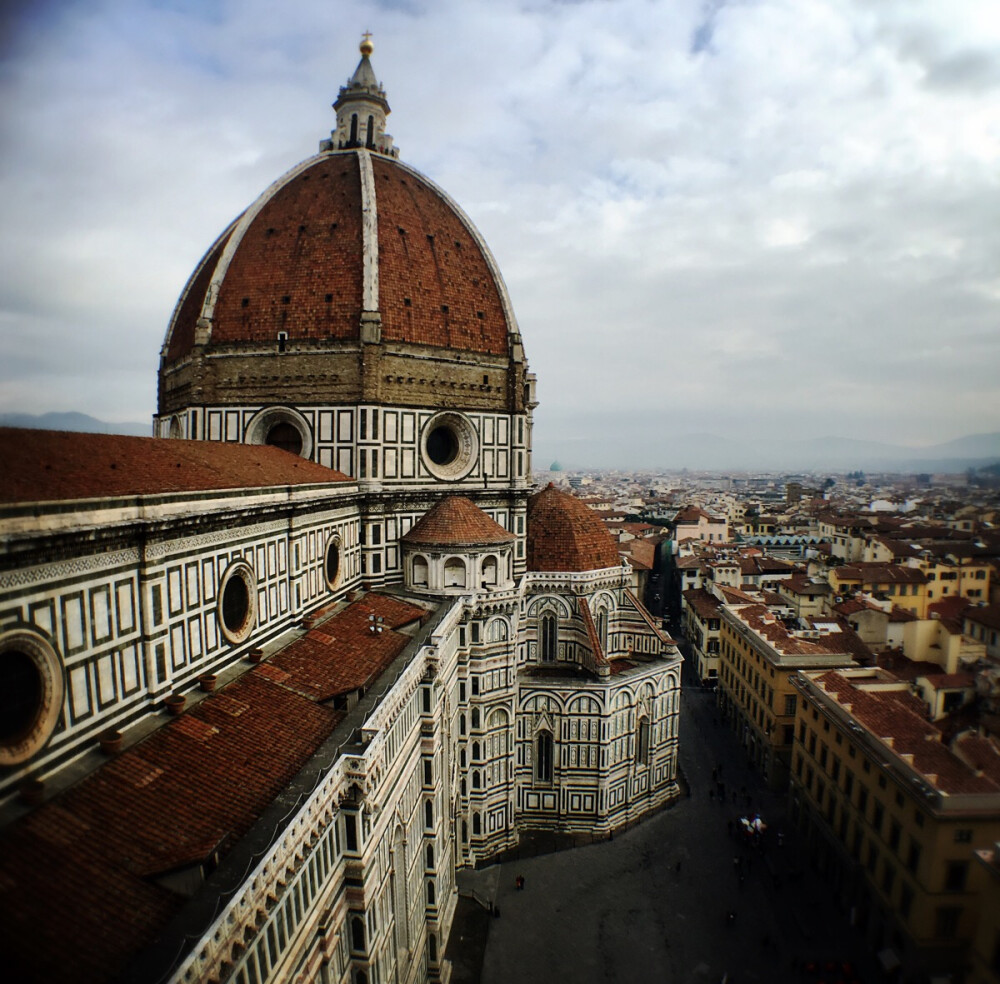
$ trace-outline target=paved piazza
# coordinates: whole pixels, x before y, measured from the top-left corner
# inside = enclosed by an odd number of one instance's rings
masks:
[[[482,984],[575,982],[735,984],[823,981],[877,981],[872,951],[827,898],[821,881],[799,861],[799,844],[787,828],[783,798],[768,792],[747,766],[733,735],[715,720],[713,693],[688,687],[682,701],[681,761],[692,795],[610,842],[509,862],[465,875],[460,882],[496,904],[501,915],[491,920],[482,969]],[[759,810],[769,827],[759,847],[738,838],[738,818]],[[722,805],[711,773],[721,761],[726,803]],[[526,879],[523,891],[515,888],[518,874]]]

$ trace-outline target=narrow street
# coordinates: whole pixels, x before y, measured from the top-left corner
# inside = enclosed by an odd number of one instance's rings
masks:
[[[461,874],[460,884],[496,904],[501,916],[490,920],[481,978],[483,984],[502,984],[514,980],[547,984],[560,981],[676,984],[835,981],[878,982],[870,950],[830,901],[820,880],[800,862],[798,840],[786,823],[784,798],[768,791],[747,766],[732,735],[718,722],[713,692],[687,686],[681,700],[681,765],[692,795],[609,842],[524,859]],[[759,812],[768,827],[756,846],[740,832],[739,818]],[[711,775],[721,765],[724,798]],[[518,874],[526,879],[523,891],[514,886]]]

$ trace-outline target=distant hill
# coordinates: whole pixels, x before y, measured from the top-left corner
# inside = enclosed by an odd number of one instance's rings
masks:
[[[568,426],[557,420],[555,428],[536,428],[536,461],[557,457],[569,468],[605,467],[630,469],[653,468],[728,471],[791,471],[846,472],[850,471],[912,473],[961,473],[970,468],[978,469],[1000,462],[1000,433],[973,434],[943,443],[912,448],[878,441],[830,435],[806,440],[777,440],[769,438],[742,440],[711,433],[673,433],[633,423],[630,427],[613,429],[599,418],[590,417],[584,427],[574,421]],[[586,437],[576,436],[584,429]],[[560,429],[567,435],[561,440]]]
[[[74,412],[51,412],[38,415],[19,413],[0,413],[0,426],[35,429],[118,434],[137,436],[152,436],[152,425],[134,422],[109,423],[82,413]]]

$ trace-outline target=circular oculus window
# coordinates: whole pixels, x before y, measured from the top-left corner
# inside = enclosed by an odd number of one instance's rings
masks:
[[[334,590],[339,579],[341,564],[341,555],[340,551],[341,539],[338,534],[334,534],[329,539],[326,546],[323,570],[326,583],[329,590]]]
[[[287,407],[268,407],[256,414],[247,426],[244,439],[249,444],[274,446],[305,458],[311,457],[313,445],[311,431],[307,422],[297,411]]]
[[[65,688],[62,666],[55,651],[45,638],[36,632],[26,629],[8,632],[0,636],[0,766],[12,766],[26,762],[46,745],[54,730],[61,712]]]
[[[474,425],[465,415],[452,411],[445,411],[432,416],[424,426],[421,438],[421,451],[423,462],[430,473],[436,478],[447,481],[459,480],[467,476],[475,464],[478,452],[478,439]]]
[[[219,623],[224,636],[230,642],[236,644],[246,641],[255,626],[257,613],[257,595],[255,579],[252,568],[244,562],[236,562],[228,567],[222,579],[219,592],[218,611]]]

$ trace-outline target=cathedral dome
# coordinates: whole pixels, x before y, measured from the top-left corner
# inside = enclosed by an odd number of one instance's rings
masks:
[[[501,278],[482,238],[454,202],[422,175],[391,157],[357,148],[325,152],[300,164],[264,192],[216,241],[187,283],[169,326],[163,352],[167,364],[184,359],[200,344],[212,349],[266,347],[270,355],[282,339],[286,351],[297,346],[316,347],[333,341],[359,341],[364,314],[379,313],[382,341],[503,356],[508,352],[509,336],[517,331]]]
[[[400,161],[391,136],[384,132],[389,103],[370,63],[371,42],[364,42],[359,66],[336,100],[337,128],[320,145],[320,151],[279,178],[224,230],[192,273],[173,312],[161,351],[159,415],[179,414],[195,406],[307,406],[366,403],[520,412],[530,399],[518,326],[498,267],[484,240],[460,207],[426,177]]]
[[[621,566],[615,542],[598,516],[576,497],[558,490],[551,482],[545,489],[529,498],[527,514],[527,561],[529,570],[548,572],[577,572]]]

